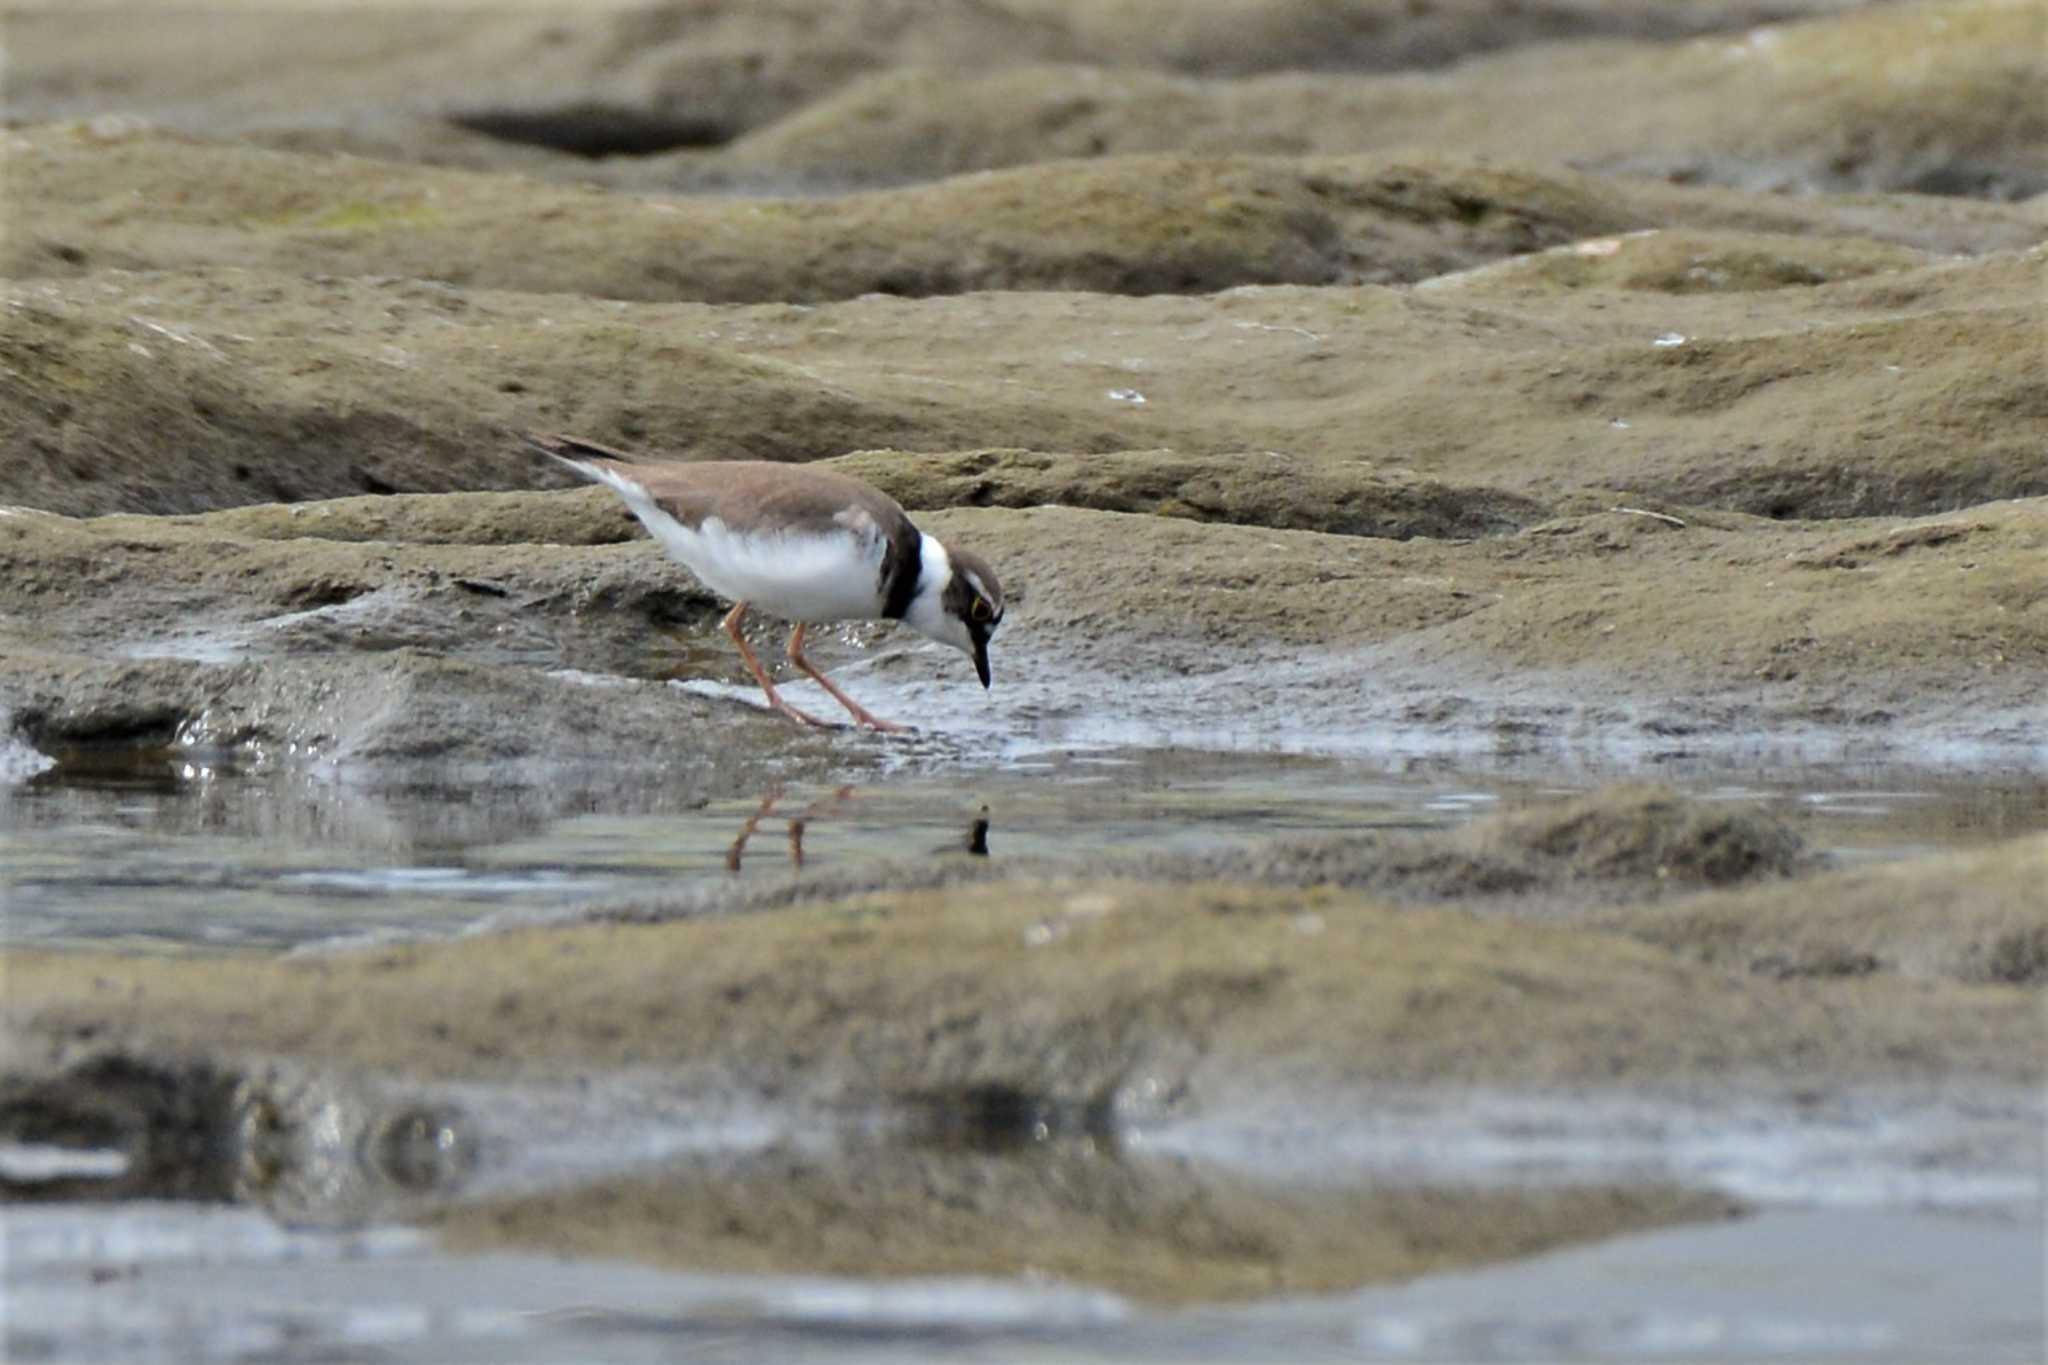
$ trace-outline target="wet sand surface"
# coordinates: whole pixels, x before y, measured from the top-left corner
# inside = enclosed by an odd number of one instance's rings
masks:
[[[8,1359],[1815,1359],[2039,1358],[2048,974],[2048,157],[2048,23],[2033,0],[1618,4],[803,0],[355,10],[138,2],[9,15],[0,301],[0,1184]],[[816,658],[908,736],[801,731],[770,715],[716,625],[725,610],[609,497],[534,464],[512,432],[554,429],[673,458],[829,461],[1000,566],[1009,599],[986,694],[958,656],[879,625],[816,632]],[[782,625],[753,632],[779,673]]]

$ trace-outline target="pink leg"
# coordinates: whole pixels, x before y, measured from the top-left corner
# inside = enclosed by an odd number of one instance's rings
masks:
[[[857,722],[885,732],[902,732],[911,728],[878,718],[854,701],[809,662],[802,652],[803,641],[806,628],[801,622],[795,628],[786,647],[787,658],[821,686],[851,714]]]
[[[736,604],[723,621],[724,629],[737,647],[744,661],[756,680],[763,689],[771,709],[800,722],[816,728],[836,728],[832,723],[821,720],[786,703],[781,697],[740,631],[740,623],[749,605],[743,601]]]
[[[801,868],[804,861],[802,839],[810,819],[828,809],[835,809],[850,797],[855,787],[849,783],[838,788],[831,796],[814,801],[797,816],[789,821],[788,835],[792,860],[797,867]]]
[[[754,814],[747,819],[740,832],[727,851],[725,863],[729,872],[738,873],[741,869],[741,862],[745,846],[755,831],[760,820],[770,812],[781,797],[780,790],[771,790]]]

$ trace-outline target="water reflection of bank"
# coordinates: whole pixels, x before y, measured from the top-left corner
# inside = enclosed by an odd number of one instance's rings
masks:
[[[254,1205],[291,1227],[417,1223],[452,1253],[518,1250],[628,1260],[666,1269],[898,1278],[939,1275],[1038,1276],[1091,1284],[1142,1300],[1177,1303],[1321,1292],[1509,1258],[1649,1227],[1729,1216],[1739,1207],[1728,1195],[1661,1182],[1512,1185],[1266,1177],[1177,1155],[1128,1151],[1107,1110],[1034,1104],[1028,1097],[980,1093],[919,1097],[832,1130],[710,1125],[687,1107],[638,1106],[627,1137],[600,1108],[585,1109],[580,1156],[520,1124],[563,1109],[538,1096],[500,1092],[495,1112],[364,1080],[274,1068],[243,1075],[107,1054],[36,1085],[14,1084],[0,1100],[0,1177],[12,1201],[126,1203],[148,1199]],[[55,1177],[25,1177],[20,1155],[37,1149],[82,1158]]]

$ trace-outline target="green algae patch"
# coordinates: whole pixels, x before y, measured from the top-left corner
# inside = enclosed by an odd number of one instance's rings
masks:
[[[357,233],[361,231],[382,231],[391,227],[432,227],[444,217],[444,210],[421,194],[399,194],[381,199],[345,199],[339,203],[296,203],[250,215],[243,223],[255,229],[291,229],[321,233]],[[298,195],[296,199],[314,199],[310,189]]]
[[[326,207],[316,213],[301,217],[284,216],[274,220],[276,225],[327,232],[377,231],[400,227],[415,228],[434,224],[444,216],[440,209],[420,199],[403,199],[391,202],[353,200]]]

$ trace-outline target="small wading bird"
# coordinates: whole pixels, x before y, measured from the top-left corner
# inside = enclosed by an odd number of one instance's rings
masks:
[[[928,637],[967,652],[985,689],[991,684],[988,641],[1004,615],[1004,597],[996,575],[982,559],[921,532],[895,500],[853,477],[806,466],[757,461],[640,463],[602,445],[566,436],[521,434],[530,447],[615,492],[671,558],[687,567],[705,586],[735,604],[722,623],[774,711],[815,727],[831,724],[785,703],[740,630],[750,608],[796,623],[785,650],[789,661],[824,688],[858,723],[889,732],[908,728],[873,716],[807,661],[802,649],[807,626],[829,622],[884,619],[904,621]]]

